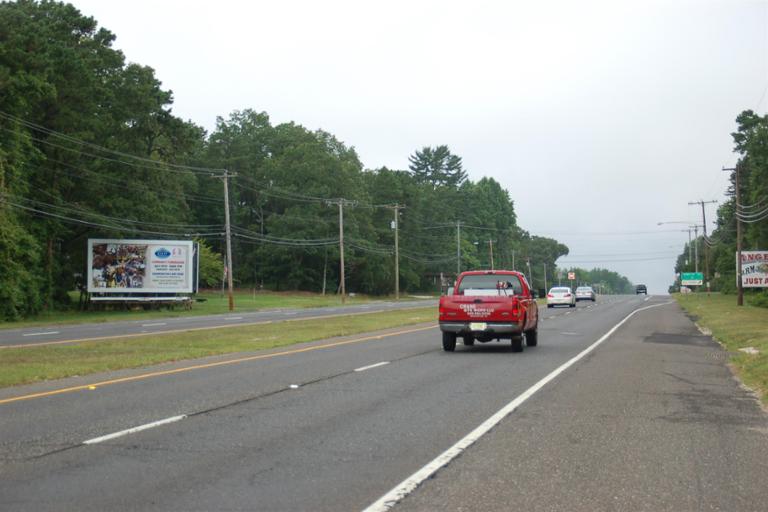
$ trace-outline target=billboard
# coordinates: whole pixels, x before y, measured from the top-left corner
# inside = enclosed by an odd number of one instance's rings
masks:
[[[741,263],[742,287],[768,287],[768,251],[741,251]]]
[[[88,292],[120,295],[140,293],[192,293],[196,291],[197,270],[196,265],[195,243],[191,241],[158,240],[88,239]]]

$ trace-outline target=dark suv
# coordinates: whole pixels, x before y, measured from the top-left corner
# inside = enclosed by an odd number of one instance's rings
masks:
[[[640,293],[647,295],[647,289],[646,285],[642,284],[640,284],[636,286],[636,294],[642,294]]]

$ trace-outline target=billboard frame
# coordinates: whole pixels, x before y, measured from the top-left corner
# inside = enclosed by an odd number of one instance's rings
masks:
[[[117,300],[123,299],[127,296],[154,295],[161,299],[180,294],[191,294],[197,292],[197,280],[199,273],[198,243],[191,240],[120,239],[95,238],[87,240],[87,253],[86,257],[87,267],[87,293],[109,297],[113,297]],[[96,286],[94,276],[94,246],[105,245],[131,246],[146,246],[146,262],[141,260],[142,270],[148,273],[152,272],[152,254],[166,247],[182,249],[183,263],[177,260],[171,262],[175,264],[182,264],[183,276],[171,276],[177,278],[182,277],[182,281],[179,286],[164,287],[160,286],[149,287],[111,286]],[[142,274],[142,280],[150,276]]]

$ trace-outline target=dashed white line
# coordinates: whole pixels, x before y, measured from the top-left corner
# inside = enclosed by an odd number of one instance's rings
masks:
[[[34,336],[51,335],[58,334],[61,332],[57,331],[51,331],[47,332],[29,333],[21,335],[26,337],[29,336]]]
[[[143,324],[140,326],[144,327],[148,327],[163,326],[168,324],[163,322],[161,323],[155,323]]]
[[[288,312],[284,313],[284,316],[288,316],[295,315],[298,313],[294,311],[295,312]]]
[[[564,363],[524,392],[501,409],[475,429],[422,468],[407,478],[368,507],[362,512],[386,512],[411,493],[423,482],[462,453],[547,384],[591,352],[601,344],[634,315],[639,312],[661,306],[671,304],[672,302],[660,303],[637,309],[629,314],[599,339],[571,359]]]
[[[180,415],[139,426],[128,429],[103,436],[84,441],[83,444],[88,445],[100,443],[127,435],[163,425],[179,421],[186,418],[186,415]]]
[[[383,361],[385,362],[381,362],[374,364],[358,368],[353,371],[357,372],[361,372],[370,369],[390,364],[388,361]]]
[[[225,317],[224,320],[240,320],[244,318],[240,316],[241,317]]]

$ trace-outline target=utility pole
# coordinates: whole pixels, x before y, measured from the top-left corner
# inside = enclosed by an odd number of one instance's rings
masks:
[[[741,220],[739,216],[739,205],[741,204],[739,174],[738,166],[733,168],[722,168],[723,171],[733,171],[735,175],[735,202],[734,215],[736,219],[736,224],[737,232],[736,239],[737,245],[736,266],[737,288],[737,306],[743,306],[743,294],[742,271],[742,229]]]
[[[547,269],[545,261],[543,264],[544,270],[544,287],[545,291],[548,289],[547,284]]]
[[[456,224],[457,230],[457,278],[461,271],[461,257],[460,234],[460,229],[461,221],[457,220]]]
[[[530,258],[527,258],[526,262],[528,270],[529,284],[532,290],[534,289],[533,279],[530,261]]]
[[[233,286],[232,263],[231,234],[229,203],[228,178],[237,176],[235,174],[231,174],[225,169],[223,171],[223,175],[215,177],[223,179],[223,184],[225,208],[225,222],[226,244],[226,254],[227,252],[226,262],[228,293],[228,306],[230,312],[234,310]]]
[[[694,251],[695,255],[694,259],[695,263],[695,272],[698,273],[699,269],[698,262],[699,264],[698,245],[698,225],[695,225],[694,228]]]
[[[703,228],[704,238],[706,242],[708,240],[706,219],[705,208],[705,204],[717,203],[717,200],[707,201],[701,200],[699,201],[690,202],[687,204],[691,205],[700,204],[702,210]],[[705,269],[704,276],[705,285],[709,290],[709,254],[708,245],[705,244],[704,250],[705,254],[705,258],[704,265]]]
[[[343,234],[344,236],[343,223],[343,202],[341,199],[338,201],[339,211],[339,230],[340,264],[340,285],[342,305],[345,303],[345,280],[344,247],[344,241]]]
[[[512,249],[512,270],[516,270],[515,265],[515,249]]]
[[[488,243],[489,241],[490,258],[490,262],[491,270],[494,270],[494,266],[493,247],[493,240],[489,238]]]
[[[346,299],[345,280],[344,248],[344,237],[343,214],[343,207],[345,204],[350,206],[355,204],[355,202],[341,198],[334,200],[328,200],[325,204],[332,205],[338,205],[339,209],[339,239],[340,261],[340,291],[342,304],[344,304]]]
[[[400,205],[396,203],[393,207],[394,215],[394,220],[392,226],[395,231],[395,290],[396,300],[399,301],[399,232],[399,211]]]

